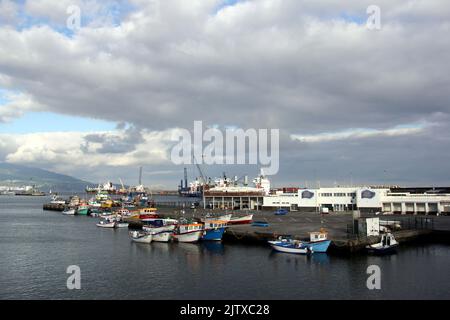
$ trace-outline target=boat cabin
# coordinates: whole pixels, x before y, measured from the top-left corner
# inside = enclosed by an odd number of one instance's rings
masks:
[[[320,231],[318,232],[311,232],[310,235],[310,242],[318,242],[327,240],[328,236],[328,233],[324,231]]]
[[[226,221],[218,220],[208,220],[204,222],[204,226],[205,230],[214,229],[223,228],[227,227],[227,223]]]
[[[154,213],[158,210],[155,208],[144,208],[140,210],[139,213],[143,214],[148,213]]]
[[[192,232],[199,231],[203,230],[203,225],[201,224],[188,224],[184,225],[180,225],[179,228],[179,233],[187,233]]]

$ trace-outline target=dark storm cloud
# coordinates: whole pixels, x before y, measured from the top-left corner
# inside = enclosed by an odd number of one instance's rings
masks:
[[[81,147],[85,152],[89,152],[90,143],[100,144],[100,147],[95,149],[95,152],[100,154],[107,153],[126,153],[135,150],[136,146],[144,142],[144,139],[142,135],[140,130],[133,126],[128,128],[127,128],[119,134],[116,135],[108,133],[103,133],[89,134],[84,137],[85,143]]]
[[[129,122],[136,128],[159,130],[178,127],[191,129],[195,120],[203,120],[205,125],[233,125],[245,128],[281,128],[281,169],[279,179],[303,180],[316,174],[343,180],[351,170],[363,180],[371,178],[382,180],[384,168],[395,165],[398,179],[408,181],[407,169],[419,181],[427,181],[428,177],[443,178],[436,159],[447,157],[450,142],[440,137],[449,125],[450,75],[446,67],[450,57],[447,22],[450,17],[450,8],[444,0],[418,1],[378,0],[382,15],[382,30],[370,31],[365,27],[366,9],[373,1],[348,1],[344,2],[287,0],[283,1],[245,1],[218,11],[220,0],[192,1],[172,0],[152,2],[133,0],[136,10],[125,18],[118,27],[84,28],[70,38],[56,32],[48,27],[33,27],[20,32],[0,26],[0,84],[26,92],[44,110],[58,113],[103,119],[119,123],[117,130],[123,130]],[[120,153],[134,150],[140,134],[135,130],[124,135],[94,134],[86,137],[81,149],[88,153],[92,144],[99,144],[98,153]],[[319,135],[323,133],[342,135],[346,130],[386,132],[425,123],[421,131],[390,136],[373,134],[356,140],[354,136],[315,143],[304,143],[291,139],[291,135]],[[432,168],[423,174],[425,157],[419,157],[425,149],[435,154]]]

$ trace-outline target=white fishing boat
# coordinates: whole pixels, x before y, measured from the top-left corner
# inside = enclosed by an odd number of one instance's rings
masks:
[[[157,242],[168,242],[171,240],[173,233],[172,231],[162,231],[154,233],[154,232],[151,233],[152,237],[152,241]]]
[[[115,221],[105,220],[101,220],[100,222],[96,224],[97,227],[106,228],[115,228],[116,221],[115,223]]]
[[[223,221],[227,223],[231,220],[232,216],[232,214],[225,214],[221,215],[207,214],[205,217],[201,218],[201,222],[204,222],[202,223],[212,220],[218,220]]]
[[[387,254],[394,253],[399,244],[395,238],[393,234],[389,233],[381,235],[381,240],[380,242],[375,244],[369,245],[366,248],[369,252],[370,253],[382,255],[383,254]]]
[[[130,234],[132,241],[138,243],[144,243],[148,244],[152,242],[153,238],[153,235],[149,233],[142,232],[136,231],[131,231]]]
[[[68,209],[66,209],[61,213],[64,215],[74,215],[76,214],[76,210],[72,208]]]
[[[127,228],[129,227],[129,223],[124,221],[119,221],[115,222],[115,227],[118,228]]]
[[[190,243],[197,242],[203,234],[203,224],[195,223],[191,223],[187,224],[183,224],[178,226],[175,231],[173,235],[173,237],[176,241]]]
[[[268,242],[275,251],[284,252],[282,253],[301,254],[305,254],[312,253],[309,247],[302,246],[301,242],[297,240],[279,238],[278,240],[274,241],[268,241]]]
[[[54,195],[53,194],[52,199],[50,203],[52,204],[61,205],[65,205],[66,203],[66,201],[61,198],[57,195]]]
[[[154,227],[150,225],[146,225],[148,226],[143,226],[142,229],[147,232],[153,233],[168,232],[172,232],[175,230],[176,226],[177,225],[167,225],[159,227]]]

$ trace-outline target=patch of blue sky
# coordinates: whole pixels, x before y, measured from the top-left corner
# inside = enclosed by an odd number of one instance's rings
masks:
[[[134,11],[137,8],[127,0],[117,0],[115,1],[105,1],[101,9],[95,12],[91,12],[83,11],[83,6],[80,7],[81,14],[80,19],[80,26],[81,28],[94,25],[102,26],[104,24],[116,26],[120,25],[126,15]],[[24,9],[25,8],[21,4],[18,15],[18,22],[16,29],[20,31],[26,29],[36,26],[47,26],[60,33],[68,37],[72,37],[77,31],[67,27],[66,23],[52,21],[46,17],[37,17],[29,15]],[[71,16],[68,12],[67,19]],[[23,4],[23,0],[19,2]]]
[[[238,3],[245,2],[245,0],[223,0],[219,5],[219,6],[215,8],[215,13],[216,13],[225,8],[228,7],[236,5]]]
[[[0,88],[0,108],[3,104],[4,105],[11,101],[10,100],[9,96],[14,94],[18,94],[21,92],[17,90],[15,90]]]
[[[354,23],[360,25],[365,25],[368,17],[365,15],[358,15],[346,13],[345,12],[340,14],[339,18],[347,22]]]
[[[102,120],[65,115],[48,112],[28,112],[23,117],[18,118],[11,122],[5,123],[0,123],[0,133],[16,134],[20,134],[44,132],[82,132],[105,131],[113,131],[116,127],[116,123]]]

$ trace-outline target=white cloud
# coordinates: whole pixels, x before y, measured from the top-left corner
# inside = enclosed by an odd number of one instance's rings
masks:
[[[41,110],[44,107],[34,100],[29,94],[11,92],[7,92],[2,95],[2,99],[6,100],[6,103],[0,105],[0,124],[3,122],[9,122],[24,115],[26,112],[37,111]]]
[[[116,140],[119,144],[122,138],[126,135],[126,131],[96,132],[93,133],[67,132],[34,133],[28,134],[0,134],[1,147],[10,150],[4,157],[6,162],[21,164],[42,165],[49,168],[74,167],[79,168],[109,166],[117,167],[136,166],[144,164],[150,165],[154,165],[168,162],[168,149],[170,146],[170,140],[172,136],[172,130],[157,132],[145,131],[141,132],[142,139],[132,148],[125,152],[114,152],[100,151],[103,146],[102,141],[92,142],[86,147],[86,140],[89,135],[96,134],[110,142],[114,143]]]
[[[12,24],[16,22],[17,22],[17,16],[19,7],[17,3],[11,0],[0,0],[0,25],[3,24]]]
[[[387,129],[369,129],[365,128],[351,129],[342,131],[334,132],[329,132],[311,135],[299,135],[295,134],[291,135],[291,140],[297,140],[301,142],[312,143],[329,142],[341,140],[346,140],[361,139],[377,137],[385,137],[408,136],[418,134],[424,132],[426,126],[422,125],[417,125],[413,126],[398,127]]]

